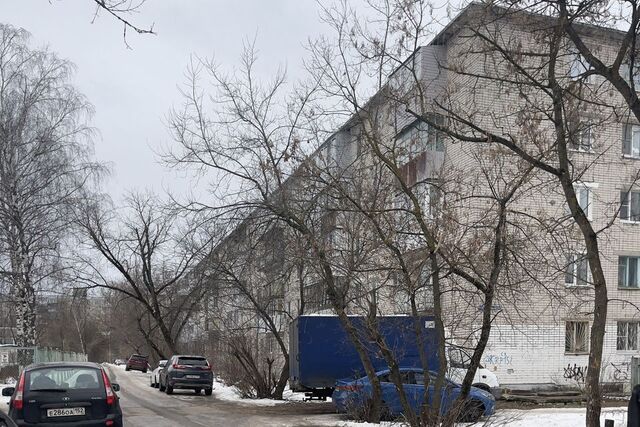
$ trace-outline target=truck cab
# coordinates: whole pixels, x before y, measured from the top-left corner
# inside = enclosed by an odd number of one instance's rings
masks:
[[[458,383],[462,383],[470,364],[471,357],[467,351],[459,347],[452,346],[447,348],[448,368],[448,378],[452,381]],[[496,375],[484,366],[480,365],[475,374],[473,381],[472,386],[482,389],[491,393],[497,399],[501,396],[501,391],[498,379]]]

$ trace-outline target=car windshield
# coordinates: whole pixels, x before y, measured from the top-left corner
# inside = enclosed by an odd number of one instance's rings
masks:
[[[98,369],[81,367],[55,367],[50,368],[43,368],[31,371],[26,374],[27,391],[61,391],[87,389],[100,389],[100,373]]]
[[[207,360],[203,358],[180,357],[178,360],[178,364],[182,365],[201,366],[207,366]]]

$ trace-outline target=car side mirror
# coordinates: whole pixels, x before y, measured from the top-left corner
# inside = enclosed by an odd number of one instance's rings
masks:
[[[120,391],[120,387],[119,384],[115,383],[112,383],[112,388],[115,392],[119,392]]]
[[[15,387],[7,387],[2,389],[2,396],[7,397],[9,397],[13,395],[15,390]]]

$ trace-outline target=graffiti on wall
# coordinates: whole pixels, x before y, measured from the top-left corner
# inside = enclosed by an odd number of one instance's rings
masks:
[[[630,380],[630,362],[625,361],[618,363],[610,362],[606,369],[607,375],[609,381],[620,382],[626,382]]]
[[[579,366],[574,363],[573,366],[569,363],[565,369],[564,367],[564,378],[570,380],[580,382],[584,382],[587,374],[588,366]]]
[[[505,352],[501,352],[500,354],[489,354],[484,357],[484,361],[485,365],[497,365],[501,366],[512,365],[513,360],[512,356]]]

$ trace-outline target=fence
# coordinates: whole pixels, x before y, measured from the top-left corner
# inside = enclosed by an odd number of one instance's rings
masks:
[[[87,361],[87,354],[72,352],[67,352],[49,348],[27,347],[8,346],[6,347],[0,347],[0,367],[11,366],[22,366],[34,363],[48,362],[67,361],[74,361],[78,362]]]

